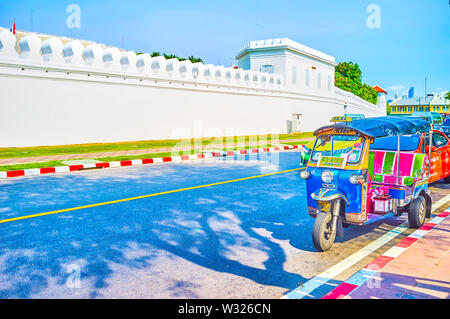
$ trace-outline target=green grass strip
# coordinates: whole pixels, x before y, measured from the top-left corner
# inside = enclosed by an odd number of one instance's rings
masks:
[[[176,156],[197,154],[215,150],[216,149],[210,148],[211,149],[197,150],[190,150],[175,152],[150,153],[144,154],[106,157],[94,158],[95,160],[103,162],[123,161],[127,160],[142,159],[162,157]],[[22,164],[6,165],[0,166],[0,171],[8,171],[28,169],[37,168],[52,167],[61,166],[69,166],[59,161],[48,161],[46,162],[41,162]],[[249,146],[245,148],[241,147],[237,147],[219,148],[222,150],[227,151],[231,151],[258,148],[266,148],[276,146],[269,144],[267,145],[263,145]],[[304,144],[300,142],[290,142],[285,144],[289,145],[293,145]],[[76,160],[90,159],[88,158],[81,158]]]
[[[188,147],[196,145],[212,146],[217,145],[223,145],[227,143],[253,143],[258,144],[267,143],[271,143],[271,135],[262,135],[258,136],[248,136],[226,137],[195,139],[178,140],[157,140],[111,143],[101,143],[81,144],[54,146],[31,147],[15,148],[0,148],[0,158],[18,158],[38,156],[74,154],[92,153],[118,151],[125,151],[157,148]],[[314,137],[310,131],[306,133],[284,134],[273,137],[277,137],[275,143],[281,143],[285,140],[294,139],[305,139]]]
[[[24,164],[20,164],[8,165],[0,166],[0,171],[9,171],[20,170],[36,168],[55,167],[58,166],[68,166],[59,161],[48,161],[48,162],[28,163]]]

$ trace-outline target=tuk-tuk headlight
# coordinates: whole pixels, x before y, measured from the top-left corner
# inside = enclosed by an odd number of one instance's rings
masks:
[[[365,180],[364,176],[355,174],[351,174],[353,175],[350,175],[349,179],[350,183],[355,184],[362,184],[366,181]]]
[[[334,177],[332,172],[327,170],[321,173],[321,178],[324,183],[330,183],[332,182]]]
[[[310,175],[309,171],[305,170],[302,170],[300,173],[300,177],[303,179],[308,179]]]

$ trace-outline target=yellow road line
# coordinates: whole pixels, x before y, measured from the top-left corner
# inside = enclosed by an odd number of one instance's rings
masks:
[[[191,190],[213,186],[236,182],[258,178],[263,177],[295,171],[302,169],[302,168],[293,169],[260,175],[259,175],[237,179],[219,182],[203,185],[185,188],[162,192],[122,199],[99,203],[81,206],[59,210],[41,213],[29,215],[22,216],[8,219],[0,220],[0,224],[5,223],[11,222],[19,220],[27,219],[49,215],[67,212],[79,210],[89,208],[107,205],[129,201],[152,197],[168,194]]]

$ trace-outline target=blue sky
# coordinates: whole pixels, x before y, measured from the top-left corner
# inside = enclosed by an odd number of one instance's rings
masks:
[[[229,65],[233,62],[238,49],[249,41],[271,38],[286,37],[336,57],[337,61],[353,61],[359,64],[363,72],[363,81],[372,85],[378,84],[392,93],[404,94],[413,85],[417,96],[424,94],[424,79],[427,78],[427,92],[439,93],[450,89],[450,6],[448,0],[417,1],[373,0],[361,0],[331,1],[321,0],[269,1],[263,0],[193,1],[149,1],[129,0],[87,1],[81,0],[59,1],[37,0],[7,1],[1,0],[0,5],[0,27],[10,27],[16,18],[16,29],[33,31],[90,40],[131,50],[145,52],[159,51],[180,56],[198,55],[207,63]],[[69,15],[65,9],[73,3],[81,7],[81,29],[67,29],[66,22]],[[371,3],[380,7],[381,28],[368,28],[366,22],[371,13],[366,10]]]

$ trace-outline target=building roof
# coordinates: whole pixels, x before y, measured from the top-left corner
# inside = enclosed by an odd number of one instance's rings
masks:
[[[270,39],[255,41],[251,41],[239,50],[236,59],[238,60],[242,57],[248,52],[263,51],[279,49],[287,49],[299,54],[304,55],[317,60],[333,65],[337,65],[333,56],[324,53],[299,43],[287,38],[276,38],[274,39]]]
[[[389,105],[391,106],[427,106],[431,104],[429,103],[433,100],[434,96],[430,95],[426,97],[402,98],[401,98],[394,101]]]
[[[377,85],[376,84],[373,88],[379,93],[383,93],[387,94],[387,91],[386,91],[379,86]]]
[[[450,103],[450,101],[445,99],[444,98],[439,96],[435,96],[432,100],[430,104],[431,105],[449,105]]]

